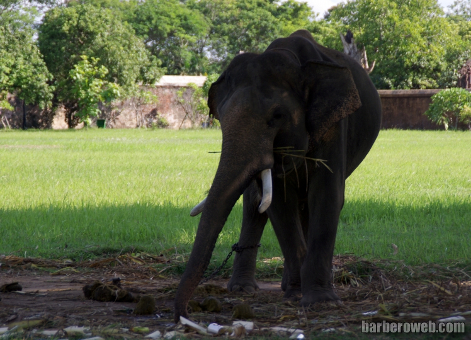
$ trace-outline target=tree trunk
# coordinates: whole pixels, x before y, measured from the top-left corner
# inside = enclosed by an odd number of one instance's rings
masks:
[[[369,74],[372,72],[375,66],[375,61],[369,66],[366,52],[365,47],[359,51],[355,42],[354,43],[353,34],[349,29],[344,37],[341,33],[340,35],[344,48],[344,53],[349,56],[356,60],[365,70]]]

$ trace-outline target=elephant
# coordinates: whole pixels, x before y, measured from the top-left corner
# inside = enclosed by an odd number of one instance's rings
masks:
[[[288,37],[274,40],[262,54],[244,53],[236,56],[209,90],[208,103],[210,114],[220,122],[223,137],[220,161],[207,197],[192,210],[192,216],[202,212],[191,253],[176,293],[174,305],[175,323],[181,316],[188,317],[187,304],[209,264],[215,244],[228,216],[239,197],[243,194],[243,217],[239,246],[247,249],[236,254],[232,276],[228,285],[229,289],[252,291],[258,288],[254,278],[257,249],[256,245],[261,238],[266,222],[270,219],[285,259],[285,272],[283,283],[286,298],[298,298],[304,307],[318,302],[339,300],[333,289],[331,276],[333,255],[339,217],[344,204],[345,180],[358,166],[367,155],[378,135],[381,123],[381,102],[377,91],[368,75],[358,62],[343,53],[321,46],[307,30],[298,30]]]

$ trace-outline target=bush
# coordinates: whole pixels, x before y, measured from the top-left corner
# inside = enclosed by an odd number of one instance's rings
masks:
[[[458,128],[458,122],[468,123],[468,126],[471,122],[471,93],[463,88],[451,88],[449,89],[443,90],[431,97],[432,101],[428,109],[425,113],[431,121],[437,124],[443,124],[446,131],[450,127],[455,130]]]

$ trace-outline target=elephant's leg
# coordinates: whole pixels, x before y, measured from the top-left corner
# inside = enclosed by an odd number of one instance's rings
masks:
[[[263,233],[264,228],[268,218],[267,213],[258,213],[258,207],[261,198],[258,192],[257,184],[254,180],[244,192],[243,199],[243,217],[241,233],[238,243],[239,247],[253,247],[252,248],[245,249],[240,252],[236,253],[234,262],[232,275],[227,287],[229,291],[234,291],[253,292],[259,288],[255,280],[256,259],[258,250],[258,247],[254,247],[259,243]]]
[[[303,201],[299,206],[299,216],[302,229],[303,233],[304,240],[307,240],[307,236],[309,217],[309,211],[306,204]],[[283,291],[286,291],[288,286],[289,278],[289,273],[287,265],[285,259],[283,274],[281,283],[281,287]]]
[[[301,279],[300,272],[306,251],[306,245],[302,231],[302,227],[298,212],[298,203],[297,192],[294,186],[286,185],[286,201],[285,198],[285,191],[283,179],[276,179],[274,182],[272,203],[268,211],[269,216],[277,237],[285,259],[282,286],[285,291],[284,298],[295,298],[300,296],[301,290]]]
[[[310,179],[308,198],[309,214],[309,225],[307,241],[308,249],[301,271],[302,281],[302,296],[301,304],[305,306],[318,302],[325,301],[339,300],[338,296],[334,293],[332,285],[332,263],[337,229],[340,213],[344,203],[346,171],[345,161],[346,157],[346,146],[345,137],[346,121],[337,123],[336,136],[327,147],[327,151],[319,156],[327,160],[332,172],[322,166],[316,169]]]

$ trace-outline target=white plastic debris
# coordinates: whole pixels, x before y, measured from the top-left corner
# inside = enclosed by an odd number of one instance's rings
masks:
[[[363,312],[362,315],[367,316],[372,316],[377,314],[379,312],[377,311],[369,311],[367,312]]]
[[[212,334],[218,334],[220,330],[224,328],[225,327],[216,323],[211,323],[208,327],[207,331]]]
[[[436,321],[440,323],[445,322],[456,322],[461,321],[463,322],[467,320],[462,316],[452,316],[454,317],[443,318]]]
[[[41,330],[43,331],[39,331],[38,333],[43,335],[46,336],[55,336],[58,332],[58,330]]]
[[[200,334],[207,335],[209,334],[205,328],[185,318],[181,316],[180,315],[180,320],[181,324],[187,326],[200,333]]]
[[[239,325],[241,325],[249,332],[253,331],[254,327],[254,323],[249,321],[234,321],[233,324],[233,326],[241,324]]]
[[[167,332],[164,336],[165,339],[172,339],[174,338],[179,334],[175,331],[169,331],[171,332]]]
[[[68,336],[85,336],[87,331],[89,331],[89,328],[83,327],[73,326],[72,326],[65,328],[64,331]]]
[[[0,335],[1,335],[7,332],[8,331],[8,327],[1,327],[0,330]]]
[[[304,335],[303,330],[297,329],[291,334],[292,335],[288,338],[291,339],[304,339]]]
[[[334,332],[337,330],[334,328],[328,328],[326,329],[322,329],[322,332],[327,333]]]
[[[161,332],[157,330],[158,331],[156,331],[145,336],[145,338],[158,339],[162,337],[162,336]]]

